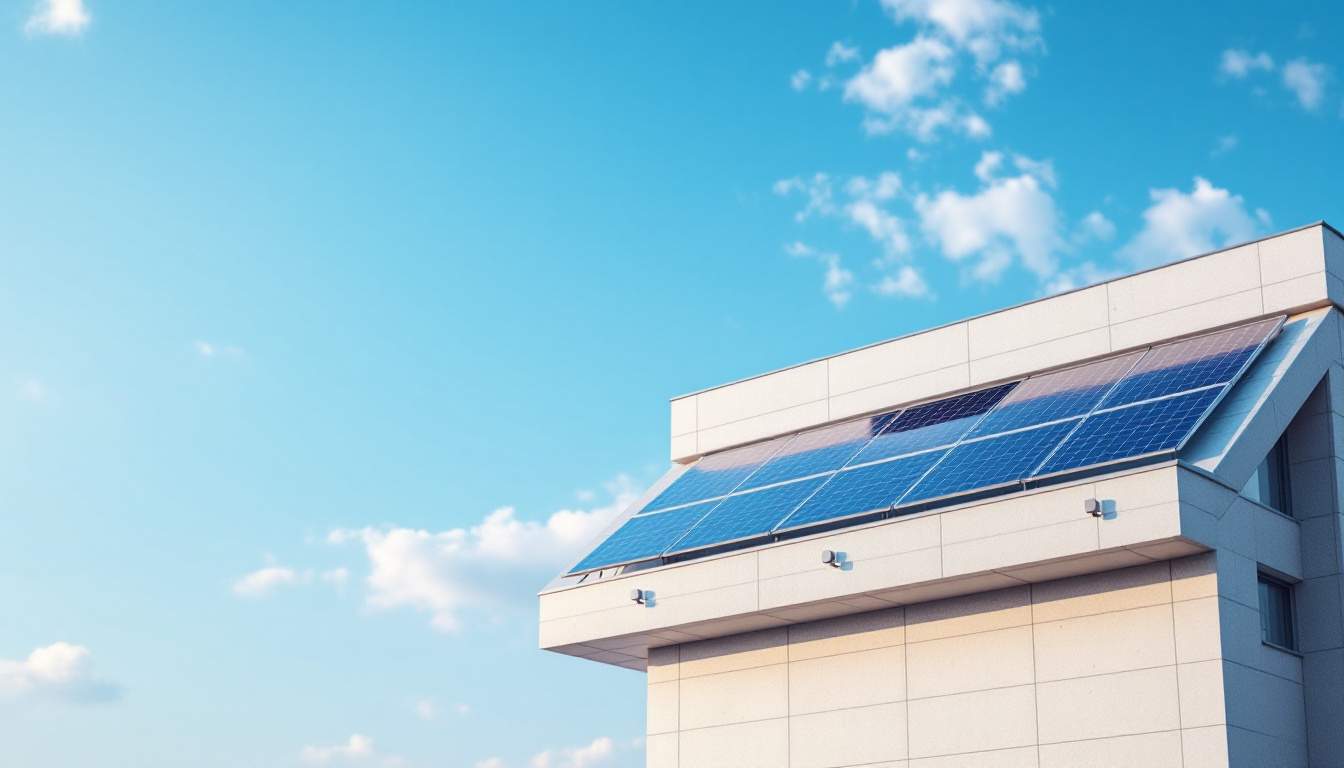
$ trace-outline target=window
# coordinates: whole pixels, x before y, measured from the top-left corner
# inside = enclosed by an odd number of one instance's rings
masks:
[[[1295,649],[1292,591],[1290,586],[1264,574],[1260,574],[1258,587],[1262,637],[1263,642],[1289,649]]]
[[[1281,437],[1257,468],[1242,490],[1242,495],[1266,506],[1287,514],[1291,514],[1288,487],[1287,460],[1282,438]]]

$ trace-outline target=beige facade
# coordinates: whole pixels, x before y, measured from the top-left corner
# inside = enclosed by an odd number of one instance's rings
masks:
[[[672,457],[681,463],[711,451],[1246,320],[1287,313],[1284,329],[1176,459],[676,563],[558,578],[540,594],[540,645],[550,650],[647,672],[647,762],[653,767],[890,768],[976,766],[1344,766],[1344,488],[1344,281],[1344,239],[1326,225],[1316,225],[1143,273],[676,399],[672,404]],[[1262,641],[1261,573],[1293,590],[1297,646],[1290,649]],[[1238,493],[1281,437],[1291,494],[1291,514],[1282,513]],[[822,565],[821,550],[843,552],[844,568]],[[1105,516],[1084,514],[1084,499],[1103,500]],[[646,499],[674,480],[682,467],[676,463]],[[642,605],[629,600],[636,587],[649,598]]]

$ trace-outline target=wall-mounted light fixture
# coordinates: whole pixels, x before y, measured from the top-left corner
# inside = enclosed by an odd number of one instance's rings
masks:
[[[1104,513],[1103,504],[1099,499],[1093,498],[1088,498],[1084,500],[1084,511],[1091,516],[1099,518],[1103,517]]]
[[[631,590],[630,594],[630,598],[634,603],[642,605],[646,603],[646,596],[644,590],[636,588]]]
[[[822,551],[822,562],[826,565],[837,568],[842,567],[843,553],[827,549]]]

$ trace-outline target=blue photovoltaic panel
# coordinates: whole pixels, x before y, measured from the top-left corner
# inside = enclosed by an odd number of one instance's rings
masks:
[[[1020,384],[997,405],[972,431],[967,437],[972,438],[1084,415],[1092,411],[1111,388],[1129,372],[1143,352],[1134,352],[1063,370],[1034,376]]]
[[[1001,435],[960,444],[900,501],[901,505],[1019,481],[1028,476],[1037,467],[1077,424],[1078,419]]]
[[[739,490],[769,485],[811,475],[833,471],[845,465],[882,427],[895,414],[885,414],[848,421],[797,434],[743,484]]]
[[[1152,348],[1101,404],[1101,408],[1111,408],[1130,403],[1231,381],[1266,339],[1280,324],[1281,318],[1275,318]]]
[[[817,477],[756,491],[733,495],[724,500],[680,540],[669,548],[668,553],[695,549],[768,533],[783,519],[803,502],[827,478]]]
[[[569,573],[577,573],[657,557],[688,530],[706,513],[716,506],[719,502],[708,502],[658,513],[631,517],[573,568]]]
[[[707,455],[694,464],[663,491],[638,514],[644,514],[679,505],[726,495],[732,491],[770,458],[790,438],[786,436]]]
[[[886,427],[849,463],[860,464],[951,444],[959,439],[989,410],[1015,386],[1014,382],[909,408],[890,419]]]
[[[784,530],[890,508],[946,451],[934,450],[922,453],[846,470],[839,472],[801,507],[779,525],[776,530]]]
[[[1067,440],[1037,474],[1048,474],[1158,452],[1173,450],[1178,447],[1225,388],[1214,387],[1163,399],[1095,413]]]

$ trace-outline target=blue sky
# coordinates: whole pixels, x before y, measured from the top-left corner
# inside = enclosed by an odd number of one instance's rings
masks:
[[[0,421],[0,741],[0,762],[17,766],[240,766],[375,765],[558,768],[642,766],[643,676],[535,650],[535,592],[667,463],[667,397],[1318,219],[1344,221],[1337,182],[1344,169],[1344,60],[1330,39],[1328,4],[1127,4],[1123,17],[1076,4],[1036,5],[990,0],[870,0],[782,4],[198,3],[0,0],[0,233]]]

